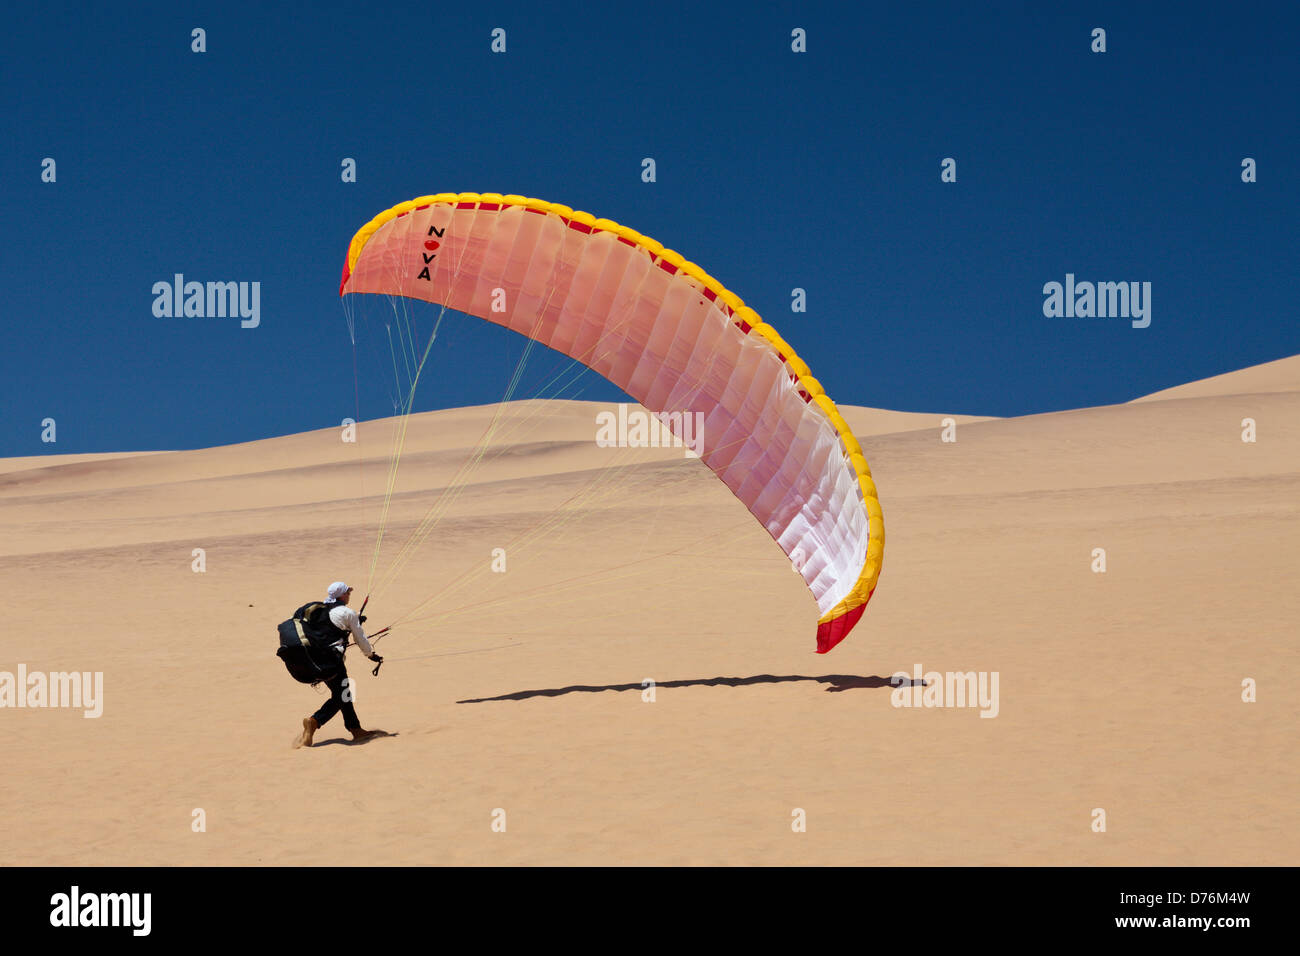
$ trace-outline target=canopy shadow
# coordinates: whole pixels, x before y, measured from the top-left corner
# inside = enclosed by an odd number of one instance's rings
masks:
[[[807,681],[827,684],[826,692],[840,692],[853,689],[876,688],[891,688],[897,686],[911,686],[916,682],[909,678],[905,683],[896,685],[888,677],[835,674],[818,676],[764,674],[747,677],[721,677],[660,681],[654,682],[656,688],[669,688],[703,686],[721,686],[736,687],[750,685]],[[491,697],[460,700],[459,704],[528,699],[536,697],[555,697],[573,693],[597,693],[607,691],[640,691],[645,688],[641,682],[609,685],[572,685],[567,687],[527,690]]]

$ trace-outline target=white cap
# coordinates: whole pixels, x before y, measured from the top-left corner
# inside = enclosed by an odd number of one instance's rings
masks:
[[[347,592],[352,589],[342,581],[336,581],[329,586],[327,594],[327,602],[334,602],[346,595]]]

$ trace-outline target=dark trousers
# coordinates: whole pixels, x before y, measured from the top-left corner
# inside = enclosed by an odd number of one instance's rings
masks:
[[[318,726],[322,726],[341,710],[343,715],[345,727],[349,730],[360,729],[361,725],[351,701],[345,701],[343,696],[345,688],[343,683],[349,679],[345,669],[341,667],[339,672],[325,683],[331,692],[331,696],[313,716]]]

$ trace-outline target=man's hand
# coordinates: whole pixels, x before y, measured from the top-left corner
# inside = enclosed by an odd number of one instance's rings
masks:
[[[384,660],[381,656],[376,653],[372,653],[371,657],[369,659],[377,664],[381,664]]]
[[[359,615],[358,619],[360,623],[364,624],[367,619],[367,615]]]

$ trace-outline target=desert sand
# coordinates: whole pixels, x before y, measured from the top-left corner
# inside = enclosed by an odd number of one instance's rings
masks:
[[[888,537],[879,590],[856,630],[828,656],[814,654],[815,603],[777,546],[708,469],[675,449],[602,449],[593,443],[596,403],[524,402],[413,415],[376,574],[370,576],[394,421],[364,422],[354,444],[332,429],[196,451],[0,461],[0,574],[12,620],[0,645],[0,670],[103,672],[103,716],[72,709],[3,708],[0,864],[146,865],[341,864],[1297,864],[1299,857],[1296,751],[1300,541],[1300,356],[1159,392],[1126,404],[999,420],[955,415],[957,442],[941,442],[941,416],[846,407],[879,486]],[[289,746],[321,693],[292,680],[275,656],[277,624],[339,577],[372,593],[367,628],[405,619],[377,648],[388,659],[377,678],[354,649],[348,656],[362,722],[392,735],[353,745],[336,716],[309,750]],[[890,674],[922,670],[997,672],[999,709],[894,707]],[[440,500],[446,510],[427,538],[394,568],[400,545]],[[461,470],[493,421],[493,440],[472,472]],[[1257,442],[1241,441],[1244,418],[1256,421]],[[492,571],[493,548],[505,548],[506,572]],[[1243,681],[1257,681],[1257,701],[1243,702]]]

